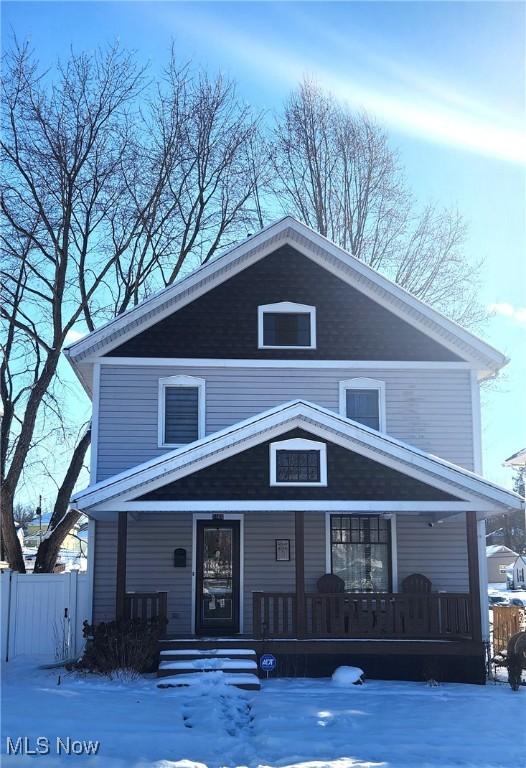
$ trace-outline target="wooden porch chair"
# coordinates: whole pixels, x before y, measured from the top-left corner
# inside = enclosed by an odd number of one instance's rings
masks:
[[[334,615],[332,615],[330,605],[325,601],[321,599],[315,600],[313,607],[317,616],[313,616],[314,626],[321,627],[322,633],[330,636],[341,626],[342,620],[341,612],[342,607],[335,601],[330,601],[333,607]],[[345,582],[337,575],[328,573],[320,577],[317,581],[317,590],[320,595],[328,595],[341,594],[345,592]],[[348,627],[345,627],[345,623],[349,620],[345,618],[343,630],[348,632]]]
[[[334,574],[326,574],[317,579],[317,591],[322,594],[330,594],[343,593],[345,590],[345,582],[338,576]]]
[[[418,573],[414,573],[404,578],[401,585],[401,591],[406,594],[410,593],[415,594],[429,594],[432,590],[432,582],[425,576]]]
[[[411,596],[417,596],[430,595],[432,591],[432,582],[425,575],[418,573],[414,573],[403,579],[401,586],[402,593],[407,594],[409,602],[402,610],[401,615],[402,626],[404,632],[412,632],[418,635],[420,631],[430,632],[433,626],[437,626],[438,622],[438,604],[431,605],[430,601]]]

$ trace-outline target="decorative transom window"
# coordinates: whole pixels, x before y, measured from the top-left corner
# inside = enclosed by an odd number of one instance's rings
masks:
[[[331,515],[330,533],[332,573],[343,579],[346,591],[365,592],[389,592],[391,587],[391,521],[384,517],[371,515]]]
[[[258,307],[258,347],[264,349],[316,349],[316,307],[288,302],[281,302],[274,304],[262,305]]]
[[[386,427],[385,408],[385,382],[368,378],[355,378],[340,382],[340,413],[346,417],[378,431],[384,432]]]
[[[298,438],[271,443],[270,448],[270,486],[327,486],[327,472],[326,443]]]
[[[205,379],[189,376],[180,375],[159,379],[158,434],[158,447],[173,447],[188,444],[205,436]]]

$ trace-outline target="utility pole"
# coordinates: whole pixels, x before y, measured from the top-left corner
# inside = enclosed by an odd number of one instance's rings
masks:
[[[42,542],[42,498],[40,494],[39,496],[39,503],[36,509],[35,513],[39,518],[39,537],[40,545]]]

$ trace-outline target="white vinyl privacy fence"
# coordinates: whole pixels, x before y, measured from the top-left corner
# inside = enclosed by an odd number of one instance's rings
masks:
[[[6,662],[22,656],[38,658],[42,663],[74,658],[80,654],[84,643],[82,631],[83,620],[90,618],[88,574],[75,571],[55,574],[23,574],[7,570],[0,574],[1,596],[1,613],[2,661]]]

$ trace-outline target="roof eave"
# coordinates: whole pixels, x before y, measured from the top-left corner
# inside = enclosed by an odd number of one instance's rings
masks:
[[[347,439],[361,439],[364,448],[388,455],[421,472],[428,472],[435,477],[436,482],[456,483],[467,495],[474,494],[494,502],[497,508],[513,510],[524,508],[524,502],[517,494],[494,484],[464,469],[419,450],[387,435],[380,434],[319,406],[300,400],[294,400],[208,436],[187,446],[177,449],[87,488],[73,496],[72,503],[82,509],[88,509],[108,499],[123,496],[136,488],[153,483],[178,469],[189,467],[210,455],[231,450],[238,444],[242,445],[262,434],[262,440],[267,439],[270,431],[289,429],[288,425],[300,419],[313,427],[339,429]],[[184,466],[185,456],[188,462]],[[191,468],[186,474],[192,474]]]

